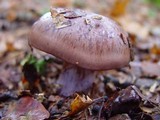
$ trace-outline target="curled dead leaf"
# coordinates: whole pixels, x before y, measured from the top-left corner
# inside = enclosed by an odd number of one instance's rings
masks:
[[[77,94],[76,98],[73,100],[70,106],[71,111],[68,116],[72,116],[80,112],[85,109],[90,105],[92,104],[92,99],[91,99],[87,96],[82,96],[81,98],[81,96]]]
[[[155,111],[154,110],[156,109],[143,106],[140,106],[140,109],[145,112],[151,114],[149,113],[154,113]]]

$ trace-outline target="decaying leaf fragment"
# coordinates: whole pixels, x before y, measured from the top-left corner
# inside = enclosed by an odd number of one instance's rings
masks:
[[[81,96],[77,94],[76,98],[72,101],[71,106],[70,104],[71,112],[70,111],[69,116],[72,116],[87,108],[88,106],[92,104],[92,99],[91,99],[87,96],[82,96],[81,98]]]
[[[130,111],[131,111],[136,108],[138,108],[140,103],[141,99],[138,94],[132,87],[139,89],[138,88],[134,86],[130,86],[125,89],[120,90],[122,91],[117,92],[112,96],[108,99],[109,100],[105,102],[103,110],[106,117],[110,116],[111,114],[111,116],[116,114],[127,113]]]
[[[74,10],[73,10],[58,8],[54,9],[56,8],[51,8],[50,12],[51,10],[51,15],[53,19],[53,21],[55,25],[56,28],[62,28],[66,27],[71,26],[71,22],[70,19],[72,19],[84,16],[85,15],[87,14],[83,11],[78,9]]]
[[[19,101],[12,105],[11,103],[10,106],[7,112],[6,113],[5,117],[2,119],[13,120],[25,120],[23,119],[28,120],[43,120],[49,118],[49,113],[44,107],[41,103],[31,97],[27,96],[25,97],[23,97],[19,99]]]
[[[71,24],[70,20],[66,19],[62,13],[64,12],[65,14],[65,11],[63,11],[59,10],[59,11],[55,9],[51,9],[51,15],[53,19],[53,23],[54,23],[56,28],[58,29],[66,27],[71,26]],[[66,8],[66,10],[67,10],[67,9]]]

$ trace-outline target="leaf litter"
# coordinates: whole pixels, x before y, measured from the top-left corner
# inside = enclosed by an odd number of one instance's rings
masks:
[[[160,97],[159,93],[160,89],[159,85],[160,76],[159,69],[160,61],[159,26],[160,14],[159,9],[154,1],[144,2],[138,1],[122,0],[120,4],[118,0],[110,1],[103,0],[98,2],[95,0],[86,0],[86,6],[81,2],[81,7],[85,9],[90,9],[100,14],[109,16],[116,20],[129,34],[132,42],[135,55],[134,56],[135,59],[130,63],[130,68],[128,67],[121,69],[100,72],[97,76],[92,88],[87,95],[83,95],[79,94],[66,98],[59,96],[58,93],[59,87],[56,81],[63,66],[62,61],[54,57],[38,51],[32,50],[33,58],[28,57],[31,51],[27,43],[27,36],[30,27],[36,19],[37,20],[44,12],[42,10],[49,11],[49,2],[39,1],[20,1],[2,0],[0,6],[0,18],[0,119],[5,119],[9,118],[14,119],[91,119],[108,119],[112,120],[117,119],[122,119],[126,120],[135,119],[139,119],[160,120]],[[70,20],[84,15],[81,11],[75,12],[68,12],[59,10],[59,11],[52,14],[53,22],[55,22],[58,29],[70,26],[71,24]],[[68,7],[76,5],[74,0],[58,1],[50,0],[50,3],[55,6]],[[101,20],[101,17],[95,16],[95,20]],[[90,24],[88,19],[83,21],[87,24]]]

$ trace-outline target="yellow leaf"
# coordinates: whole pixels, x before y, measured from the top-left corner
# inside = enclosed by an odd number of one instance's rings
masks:
[[[126,10],[126,8],[130,0],[116,0],[113,6],[113,9],[112,7],[110,14],[111,12],[111,16],[115,17],[120,16],[124,14],[125,14]]]
[[[82,96],[81,98],[81,96],[77,94],[76,98],[72,101],[71,106],[70,104],[71,112],[70,111],[69,116],[72,116],[87,108],[91,103],[92,105],[92,100],[87,96]]]

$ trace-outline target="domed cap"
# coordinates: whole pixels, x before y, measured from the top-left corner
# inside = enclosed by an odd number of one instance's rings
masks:
[[[55,8],[51,8],[51,12],[44,14],[32,27],[31,31],[29,35],[29,44],[34,47],[43,51],[51,54],[69,63],[74,64],[80,67],[92,70],[106,70],[110,69],[119,68],[128,65],[130,60],[131,52],[131,46],[129,42],[128,34],[121,29],[119,25],[117,25],[114,21],[107,17],[93,13],[87,12],[78,9],[70,10],[72,9]]]

